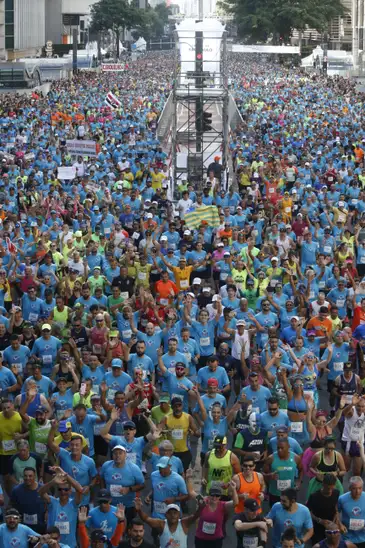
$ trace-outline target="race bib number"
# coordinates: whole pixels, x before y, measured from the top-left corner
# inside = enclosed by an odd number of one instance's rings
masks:
[[[38,523],[37,514],[31,514],[33,515],[28,514],[24,514],[23,516],[23,520],[24,524],[31,525],[35,525]]]
[[[361,256],[360,261],[361,264],[365,264],[365,256]]]
[[[35,449],[36,453],[41,454],[46,454],[47,452],[47,445],[43,443],[37,442],[35,442]]]
[[[220,274],[220,278],[223,282],[224,281],[228,278],[228,273],[222,273]]]
[[[291,487],[291,481],[290,479],[288,480],[277,480],[277,488],[279,491],[283,491]]]
[[[291,212],[291,208],[289,207],[285,207],[285,211],[286,213],[290,213]]]
[[[126,292],[121,292],[120,296],[124,299],[125,299],[125,300],[129,298],[129,294],[126,290]]]
[[[175,429],[173,430],[172,431],[172,439],[177,440],[182,440],[183,438],[183,429]]]
[[[132,330],[123,330],[122,333],[122,337],[126,339],[128,339],[132,337]]]
[[[291,425],[291,431],[294,433],[302,433],[303,431],[303,423],[301,422],[292,422]]]
[[[337,307],[339,308],[343,308],[345,305],[345,299],[337,299],[336,302]]]
[[[126,457],[126,461],[131,463],[136,464],[136,454],[134,453],[127,453]]]
[[[189,287],[189,283],[188,280],[180,280],[180,287],[181,289],[185,289]]]
[[[308,398],[314,399],[314,391],[312,390],[304,390],[304,395],[310,397]]]
[[[327,253],[331,253],[332,249],[331,246],[324,246],[324,252]]]
[[[53,359],[52,356],[53,355],[44,355],[43,358],[43,364],[52,364]]]
[[[147,274],[144,272],[138,272],[138,279],[144,281],[147,279]]]
[[[351,429],[351,437],[354,441],[358,441],[359,440],[363,433],[362,429],[354,427],[352,428]]]
[[[31,322],[35,322],[37,321],[39,316],[37,315],[39,314],[34,313],[30,313],[29,316],[29,321]]]
[[[93,353],[97,354],[101,354],[102,348],[102,346],[98,344],[94,344],[92,348],[93,349]]]
[[[120,497],[122,496],[120,491],[122,486],[118,485],[110,485],[110,493],[112,497]]]
[[[242,544],[243,548],[257,548],[258,544],[258,538],[256,537],[243,537],[242,540]]]
[[[334,371],[338,371],[341,372],[343,371],[344,363],[342,362],[334,362]]]
[[[204,520],[202,527],[202,532],[209,535],[214,535],[216,530],[216,523],[205,522]]]
[[[11,364],[16,367],[18,373],[22,373],[23,369],[23,367],[21,363],[13,363],[15,364]]]
[[[210,344],[210,337],[202,337],[204,338],[200,338],[200,345],[203,346],[209,346]]]
[[[14,440],[3,440],[2,443],[3,450],[7,452],[8,451],[12,451],[16,449],[15,442]]]
[[[68,522],[61,522],[57,521],[56,520],[55,525],[59,530],[61,534],[61,535],[65,535],[70,534],[70,523]]]
[[[154,501],[154,508],[155,512],[163,514],[166,512],[166,504],[163,502],[158,501]]]
[[[162,298],[160,298],[160,304],[164,306],[167,306],[169,303],[168,299]]]
[[[351,518],[349,524],[349,529],[354,531],[358,531],[364,529],[365,521],[364,519],[357,519]]]

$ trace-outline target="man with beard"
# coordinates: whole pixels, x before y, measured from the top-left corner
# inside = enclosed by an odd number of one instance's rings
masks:
[[[149,380],[153,386],[155,383],[155,370],[154,365],[150,357],[146,355],[146,344],[142,339],[136,343],[136,354],[129,354],[130,349],[130,345],[127,346],[127,354],[125,359],[128,363],[128,371],[129,375],[133,378],[135,369],[143,369],[143,380]],[[134,341],[133,337],[131,341]]]
[[[20,523],[20,513],[14,508],[8,508],[5,514],[5,523],[0,525],[0,546],[4,547],[11,546],[27,547],[30,538],[36,540],[40,535],[31,528]]]
[[[47,409],[41,404],[35,411],[35,418],[28,416],[27,411],[28,407],[35,395],[34,391],[27,391],[27,396],[20,408],[19,412],[22,418],[23,422],[27,427],[29,431],[30,450],[41,458],[45,460],[48,452],[47,442],[49,433],[51,428],[51,423],[49,419],[47,419]]]
[[[129,527],[127,531],[128,539],[119,544],[119,548],[154,548],[154,545],[146,541],[144,538],[145,531],[143,522],[138,518],[134,518],[131,522]]]

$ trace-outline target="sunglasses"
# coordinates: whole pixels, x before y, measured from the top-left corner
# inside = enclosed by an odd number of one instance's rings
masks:
[[[62,492],[67,492],[71,489],[67,488],[59,488],[59,491]]]
[[[327,534],[330,535],[335,535],[340,533],[340,531],[338,530],[326,530],[325,532],[326,536]]]
[[[248,468],[250,469],[255,467],[255,465],[253,464],[245,464],[244,463],[243,468]]]

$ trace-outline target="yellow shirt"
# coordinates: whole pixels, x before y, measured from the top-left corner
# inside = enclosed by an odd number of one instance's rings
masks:
[[[2,412],[0,412],[0,455],[13,455],[17,453],[16,444],[14,438],[14,434],[22,432],[22,420],[20,414],[15,411],[11,418],[6,418]]]
[[[190,284],[190,275],[194,267],[191,265],[192,266],[187,266],[183,269],[174,266],[172,269],[176,282],[176,284],[179,290],[185,290],[189,288]]]
[[[169,441],[173,444],[174,448],[174,452],[184,452],[188,451],[187,439],[188,435],[189,427],[189,416],[187,413],[183,412],[179,419],[172,414],[167,416],[166,421],[166,425],[169,431],[168,436]]]
[[[161,172],[155,173],[154,171],[152,172],[151,173],[152,187],[153,189],[162,188],[162,182],[165,178],[165,175]]]

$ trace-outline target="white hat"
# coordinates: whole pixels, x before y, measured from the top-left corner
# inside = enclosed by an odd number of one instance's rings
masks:
[[[192,284],[195,285],[193,284],[200,285],[202,282],[203,281],[199,278],[194,278]]]
[[[153,217],[154,216],[150,213],[148,213],[146,217],[148,218],[146,219],[152,219]]]
[[[219,296],[218,295],[214,295],[212,298],[212,302],[218,301],[219,300]]]
[[[170,504],[168,505],[167,506],[165,512],[166,514],[169,510],[173,509],[179,512],[180,512],[180,509],[178,505],[174,504]]]
[[[344,207],[345,206],[345,202],[343,201],[339,201],[338,204],[339,207]]]
[[[306,161],[305,166],[310,166],[310,164],[311,163],[307,162]]]
[[[112,453],[115,450],[120,449],[118,450],[122,450],[126,452],[126,448],[124,446],[120,445],[117,445],[112,448]]]
[[[271,262],[274,261],[279,261],[278,257],[275,257],[275,256],[271,258]]]
[[[167,236],[161,236],[160,241],[167,241],[168,240]]]
[[[297,193],[297,190],[296,189],[292,189],[292,194],[296,193],[295,194]]]
[[[236,326],[246,326],[246,322],[243,320],[238,320],[236,324]]]
[[[185,230],[183,234],[186,235],[191,235],[191,234],[190,230]]]
[[[205,292],[210,292],[211,288],[207,286],[206,286],[202,288],[202,291]]]
[[[217,245],[217,247],[224,247],[224,243],[223,242],[219,242]]]

